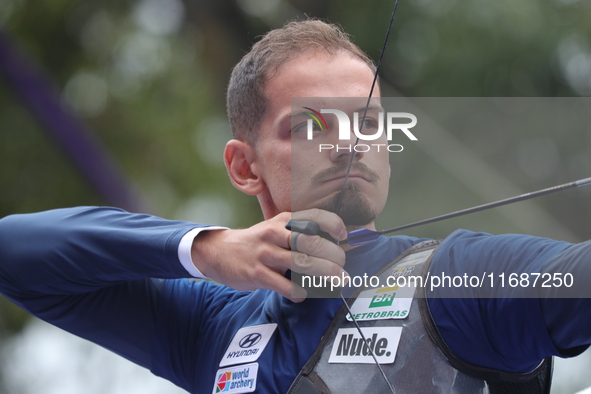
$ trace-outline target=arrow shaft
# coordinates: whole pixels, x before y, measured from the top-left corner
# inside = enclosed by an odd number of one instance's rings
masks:
[[[496,201],[442,215],[392,228],[375,232],[381,235],[395,232],[410,228],[432,223],[469,214],[494,208],[518,202],[535,198],[549,194],[574,188],[586,186],[591,184],[591,177],[559,185],[533,192],[527,193],[517,196]],[[349,242],[367,237],[367,235],[360,235],[362,236],[351,237],[340,242],[340,244],[345,244]]]

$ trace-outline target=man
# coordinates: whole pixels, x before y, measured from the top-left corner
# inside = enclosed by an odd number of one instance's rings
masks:
[[[336,210],[350,154],[344,151],[310,155],[309,150],[294,148],[306,143],[291,122],[291,97],[362,97],[368,94],[375,68],[363,53],[337,28],[315,20],[289,24],[266,35],[234,69],[228,91],[228,112],[236,138],[229,142],[223,155],[231,181],[239,190],[257,197],[266,220],[247,229],[233,230],[172,221],[105,208],[77,208],[8,217],[0,221],[0,290],[27,311],[62,328],[104,346],[191,392],[286,392],[321,342],[337,335],[328,325],[347,325],[338,299],[314,299],[285,277],[288,269],[307,275],[330,276],[373,274],[423,239],[402,236],[383,238],[348,251],[325,239],[304,233],[295,237],[284,227],[290,218],[315,222],[335,240],[345,240],[348,231],[361,227],[375,230],[374,221],[386,203],[389,173],[387,151],[355,154],[352,173],[338,216],[328,210]],[[544,358],[554,355],[576,355],[591,343],[588,321],[591,317],[587,300],[486,299],[442,299],[434,295],[427,306],[439,332],[440,347],[455,365],[468,363],[526,381]],[[541,272],[561,263],[566,271],[588,276],[581,264],[589,254],[589,244],[577,245],[525,236],[493,236],[458,230],[438,247],[431,262],[432,275],[478,273],[495,264],[525,272]],[[419,330],[402,328],[402,339],[394,362],[382,367],[401,379],[386,378],[401,392],[472,392],[486,389],[478,381],[452,369],[425,334],[410,344],[406,331],[425,333],[417,305],[412,305],[413,320],[398,321]],[[376,375],[377,366],[354,363],[369,351],[361,346],[352,356],[353,364],[313,362],[310,366],[326,387],[349,387],[339,392],[356,392],[355,383],[365,378],[348,374],[350,370]],[[189,276],[206,276],[227,286],[181,279]],[[377,354],[385,352],[374,336],[367,342]],[[375,391],[384,392],[384,383],[369,379]],[[306,393],[306,382],[299,378],[297,386]],[[336,138],[332,132],[320,138]]]

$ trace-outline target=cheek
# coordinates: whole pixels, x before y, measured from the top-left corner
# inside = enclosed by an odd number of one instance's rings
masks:
[[[372,168],[380,174],[380,176],[386,176],[388,179],[390,175],[390,171],[389,152],[381,146],[379,152],[373,152],[371,156],[366,159],[372,162]]]
[[[319,165],[318,163],[320,154],[312,150],[309,146],[308,149],[296,149],[292,150],[291,161],[291,177],[292,175],[294,185],[303,181],[308,180],[315,174],[315,170]]]
[[[273,143],[268,143],[260,147],[258,154],[263,165],[266,177],[273,178],[280,176],[281,173],[289,173],[291,164],[291,150],[283,144],[278,142]]]
[[[375,166],[374,168],[380,177],[379,186],[380,194],[388,191],[389,186],[389,182],[391,174],[391,168],[389,160],[389,156],[387,152],[384,154],[381,153],[375,157]]]
[[[273,161],[272,166],[268,170],[268,178],[273,182],[273,187],[279,190],[283,189],[290,186],[292,179],[292,172],[290,163],[287,163],[279,161]]]
[[[267,162],[268,164],[266,172],[266,180],[271,193],[277,195],[281,195],[282,199],[286,198],[290,193],[292,182],[292,171],[291,160],[284,155],[277,154],[275,151],[273,155]]]

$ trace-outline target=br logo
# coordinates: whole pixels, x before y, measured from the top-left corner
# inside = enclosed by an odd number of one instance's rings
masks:
[[[384,307],[393,305],[392,304],[396,294],[395,290],[398,290],[398,286],[393,286],[395,287],[391,287],[378,290],[376,295],[374,295],[370,303],[369,308]],[[388,292],[392,290],[394,292]]]

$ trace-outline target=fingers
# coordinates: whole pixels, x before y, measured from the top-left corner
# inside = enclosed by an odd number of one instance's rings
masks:
[[[255,288],[266,289],[274,291],[289,299],[293,302],[301,302],[307,298],[307,291],[289,279],[282,275],[271,269],[267,269],[257,272],[256,279]]]
[[[347,238],[347,230],[341,218],[337,215],[331,212],[318,209],[312,209],[308,210],[291,213],[291,219],[298,220],[307,220],[315,222],[319,225],[321,230],[329,234],[334,240],[340,241]]]
[[[346,258],[345,253],[341,247],[330,241],[319,236],[300,233],[294,233],[284,228],[286,221],[286,217],[277,220],[282,227],[270,233],[271,241],[282,247],[282,250],[275,250],[271,253],[260,254],[264,265],[271,267],[281,273],[285,273],[286,269],[291,269],[299,273],[306,275],[325,276],[340,276],[343,272],[342,267],[344,267]],[[340,218],[334,214],[324,211],[327,214],[334,215],[338,220],[332,219],[333,228],[338,229]],[[308,219],[315,216],[310,212],[306,215],[302,215],[303,218]],[[328,220],[323,220],[323,224],[331,221],[330,217]]]
[[[283,276],[289,268],[303,275],[316,276],[342,276],[345,263],[345,253],[342,248],[330,241],[319,236],[303,234],[299,234],[296,239],[292,239],[294,251],[291,250],[289,240],[292,232],[284,228],[290,218],[313,221],[318,224],[321,230],[327,233],[336,240],[341,240],[347,237],[346,229],[341,219],[333,213],[317,209],[293,213],[281,213],[273,218],[257,224],[247,229],[233,230],[204,231],[194,240],[191,254],[199,270],[215,280],[238,290],[270,289],[297,303],[307,297],[307,291]]]
[[[294,302],[301,302],[305,300],[307,296],[307,291],[292,281],[282,276],[281,279],[274,282],[277,286],[275,289],[269,289],[275,291]]]
[[[291,255],[292,262],[291,267],[292,270],[305,275],[324,276],[340,276],[347,273],[343,270],[346,258],[343,249],[334,243],[317,235],[299,234],[295,236],[290,236],[292,254]],[[295,220],[307,220],[312,221],[318,224],[321,230],[329,234],[333,239],[338,240],[346,239],[347,235],[346,228],[340,217],[333,213],[317,209],[308,210],[292,213],[291,218]]]
[[[317,275],[340,275],[345,264],[346,255],[343,249],[334,243],[320,237],[303,234],[299,234],[295,241],[295,250],[291,254],[291,268],[297,272],[304,274]]]
[[[344,273],[343,268],[345,264],[345,254],[343,250],[335,244],[329,241],[316,236],[307,236],[311,238],[317,238],[318,241],[314,240],[313,243],[317,242],[322,245],[316,248],[323,250],[317,254],[313,253],[306,253],[302,250],[297,252],[285,250],[262,256],[261,259],[262,264],[272,269],[281,274],[285,273],[288,268],[304,275],[317,276],[340,276]],[[302,237],[298,238],[298,246]]]

